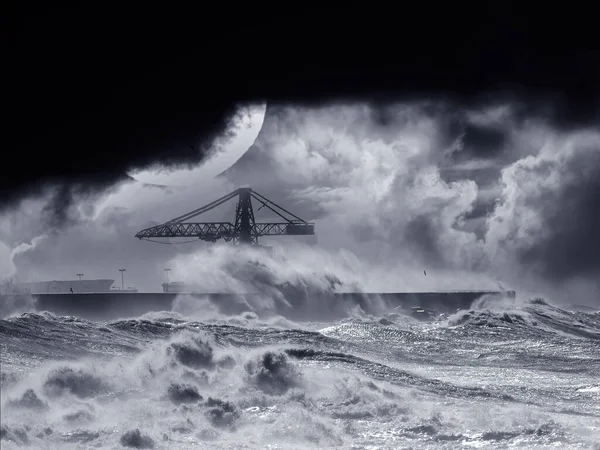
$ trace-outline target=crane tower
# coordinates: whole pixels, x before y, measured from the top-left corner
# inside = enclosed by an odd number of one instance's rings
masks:
[[[245,244],[258,245],[258,238],[263,236],[300,235],[314,235],[314,223],[309,223],[286,210],[250,188],[240,188],[204,206],[168,221],[162,224],[141,230],[134,236],[140,239],[184,237],[190,237],[209,242],[215,242],[220,239],[231,241],[235,244]],[[200,222],[190,220],[237,197],[237,201],[234,223],[228,222]],[[252,199],[261,204],[259,210],[265,206],[283,220],[277,222],[255,223]]]

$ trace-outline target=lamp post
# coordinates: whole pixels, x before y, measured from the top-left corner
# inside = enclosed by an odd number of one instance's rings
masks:
[[[124,291],[124,272],[127,270],[123,268],[118,270],[121,272],[122,280],[122,291]]]
[[[169,268],[164,269],[164,270],[166,274],[167,283],[166,284],[166,292],[169,292],[169,274],[171,270],[170,268]]]
[[[79,273],[77,274],[76,274],[79,279],[80,281],[83,275],[84,277],[84,274],[83,273]]]

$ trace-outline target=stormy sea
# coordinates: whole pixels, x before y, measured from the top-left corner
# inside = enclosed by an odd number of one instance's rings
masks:
[[[2,355],[1,449],[116,449],[120,448],[205,449],[461,449],[465,448],[574,449],[600,449],[600,313],[559,308],[540,298],[516,298],[501,301],[476,300],[470,308],[446,314],[431,310],[423,317],[401,307],[373,314],[354,304],[324,314],[316,309],[300,318],[250,311],[223,315],[209,305],[195,316],[180,308],[116,320],[93,321],[41,311],[16,314],[0,321],[0,343]]]

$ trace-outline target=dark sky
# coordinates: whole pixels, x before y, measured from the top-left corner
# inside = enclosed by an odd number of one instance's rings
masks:
[[[544,4],[543,9],[490,1],[479,7],[442,6],[428,2],[399,7],[393,3],[346,2],[343,7],[324,7],[308,2],[263,7],[254,3],[212,3],[188,8],[136,3],[86,3],[77,7],[56,7],[15,4],[5,16],[8,48],[3,59],[5,120],[2,147],[12,170],[0,179],[1,204],[7,205],[26,193],[37,192],[46,181],[65,185],[52,205],[63,209],[72,189],[85,190],[106,186],[125,176],[126,170],[155,163],[184,164],[198,161],[215,136],[223,132],[237,104],[266,99],[270,104],[342,102],[357,99],[384,103],[406,98],[441,97],[472,104],[500,94],[523,102],[525,115],[535,109],[562,127],[576,127],[599,120],[600,56],[593,12],[584,10],[566,11],[563,5]],[[471,134],[473,139],[486,139],[485,130]]]

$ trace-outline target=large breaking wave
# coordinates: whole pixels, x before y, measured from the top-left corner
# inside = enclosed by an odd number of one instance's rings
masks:
[[[591,448],[600,438],[600,353],[600,313],[567,312],[540,299],[489,303],[482,299],[469,309],[450,315],[432,315],[429,321],[419,321],[397,310],[377,316],[365,315],[324,323],[310,322],[295,323],[281,317],[265,320],[251,312],[230,316],[216,314],[198,323],[173,312],[154,313],[136,319],[96,322],[44,313],[27,313],[0,321],[2,356],[2,448],[195,448],[201,444],[213,448],[364,448],[463,448],[469,446],[501,448],[511,445],[520,448]]]

